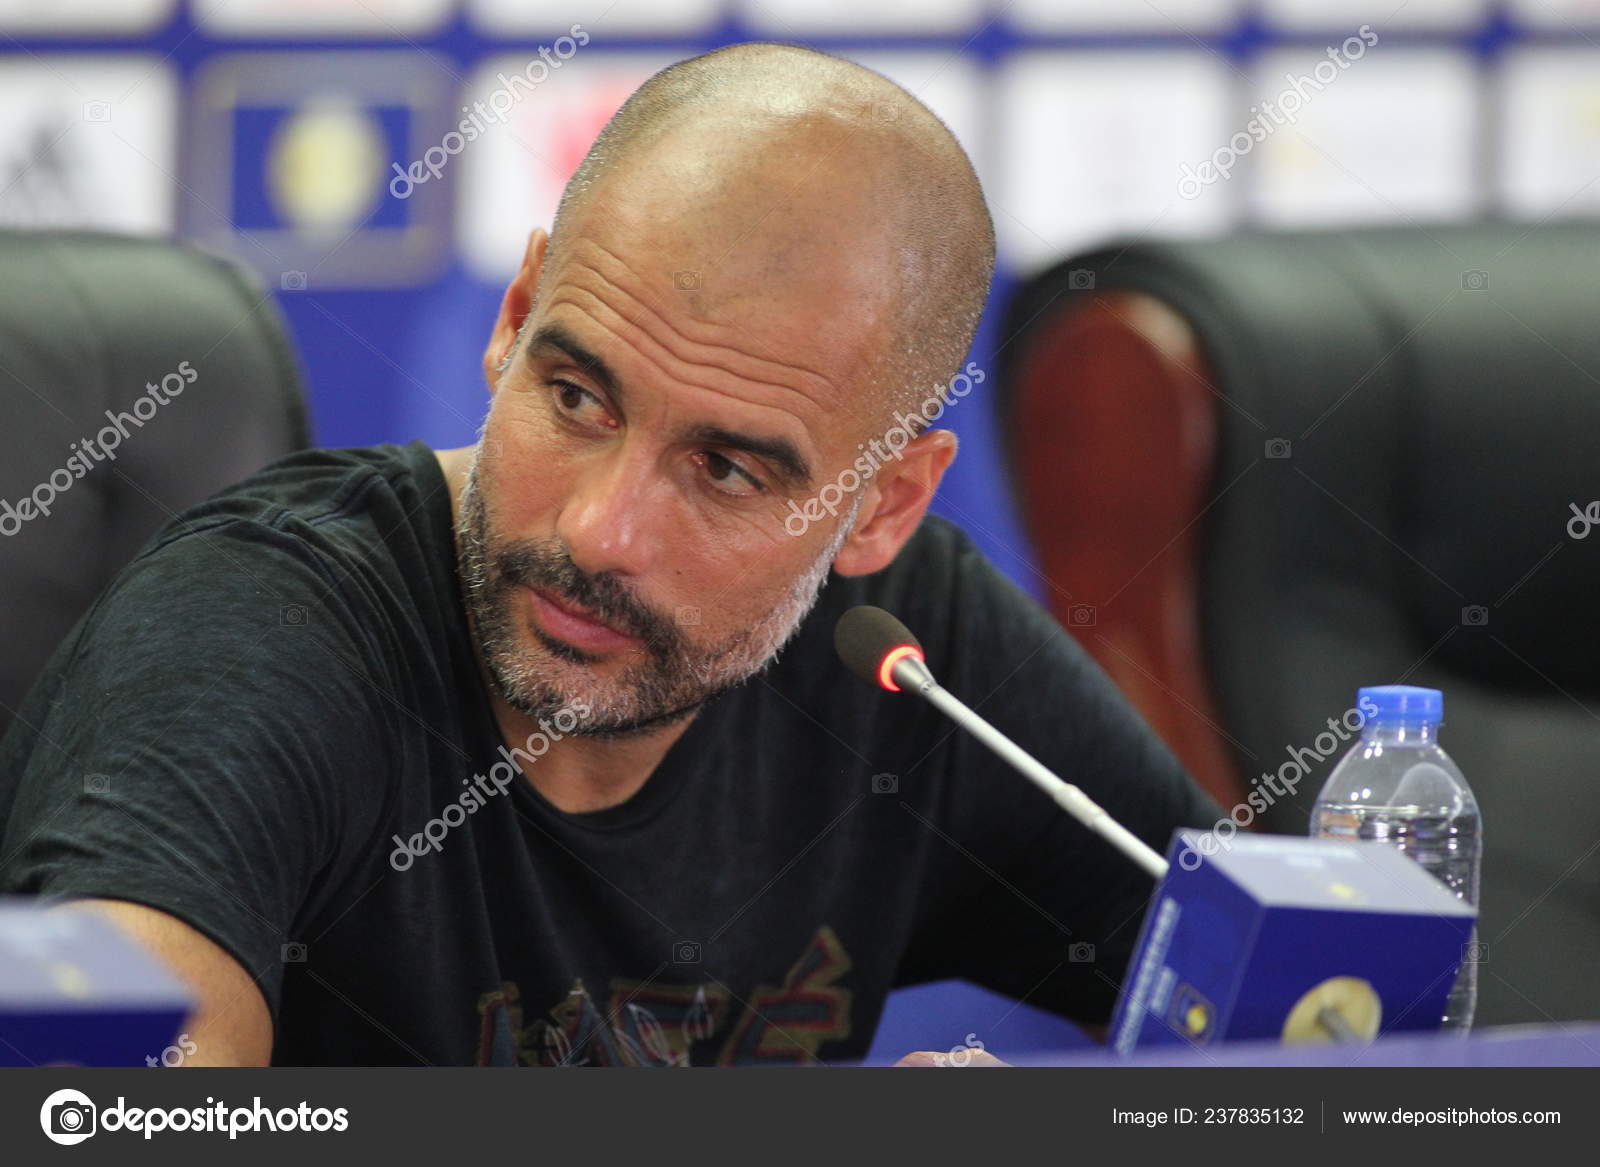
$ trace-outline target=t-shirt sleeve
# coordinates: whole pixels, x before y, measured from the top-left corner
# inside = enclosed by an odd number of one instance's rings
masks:
[[[229,520],[150,549],[122,573],[62,646],[43,679],[47,700],[29,701],[30,724],[12,727],[33,739],[20,773],[5,775],[16,786],[0,852],[0,891],[54,898],[101,897],[132,901],[170,913],[219,943],[257,980],[276,1021],[285,946],[308,941],[296,932],[316,880],[338,870],[357,826],[349,821],[364,776],[385,772],[374,683],[356,663],[367,657],[349,594],[357,591],[299,539],[264,523]]]
[[[963,731],[956,728],[948,740],[945,817],[949,834],[941,899],[916,934],[904,968],[906,982],[958,976],[1089,1025],[1108,1021],[1155,884],[1145,870],[1061,810],[1054,801]],[[966,538],[952,531],[953,547],[940,574],[950,585],[923,593],[949,602],[926,606],[922,619],[945,631],[928,660],[944,686],[1068,782],[1074,783],[1157,852],[1164,855],[1174,828],[1211,826],[1221,813],[1086,652],[1045,610],[1002,575]]]

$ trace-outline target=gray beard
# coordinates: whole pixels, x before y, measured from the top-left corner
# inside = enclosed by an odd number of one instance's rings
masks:
[[[781,601],[754,625],[709,648],[693,645],[678,622],[653,612],[611,576],[583,574],[556,540],[522,541],[499,546],[490,539],[487,509],[478,481],[481,443],[462,492],[458,544],[458,571],[473,639],[496,691],[507,704],[527,717],[550,719],[562,710],[585,704],[590,709],[570,733],[577,736],[612,738],[644,733],[682,719],[708,701],[767,669],[815,605],[833,560],[849,532],[862,500],[861,493],[821,554],[794,581]],[[525,625],[516,620],[516,608],[526,606],[530,586],[579,606],[644,642],[643,654],[612,680],[600,680],[587,668],[596,658],[531,630],[542,651],[525,646]]]

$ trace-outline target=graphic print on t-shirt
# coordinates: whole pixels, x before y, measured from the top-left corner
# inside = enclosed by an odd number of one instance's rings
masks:
[[[544,1016],[524,1024],[520,989],[510,980],[479,998],[481,1026],[477,1065],[574,1066],[690,1066],[694,1045],[728,1033],[713,1061],[720,1065],[816,1063],[822,1044],[849,1037],[852,990],[836,983],[850,970],[851,960],[831,927],[822,925],[779,985],[760,984],[742,1005],[721,982],[677,986],[617,977],[610,980],[608,1006],[602,1010],[578,976],[563,1000],[552,1005]]]

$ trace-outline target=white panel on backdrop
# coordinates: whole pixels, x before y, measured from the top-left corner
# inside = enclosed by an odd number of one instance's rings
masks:
[[[1152,35],[1214,32],[1228,28],[1235,22],[1240,6],[1239,0],[1159,0],[1155,3],[1138,0],[1031,0],[1017,0],[1005,10],[1005,19],[1019,31],[1031,33],[1114,33],[1135,32]]]
[[[84,227],[140,233],[168,233],[173,229],[176,180],[176,82],[172,70],[156,57],[116,55],[31,56],[0,56],[0,227]]]
[[[1489,0],[1386,0],[1375,5],[1368,0],[1262,0],[1262,15],[1269,25],[1282,30],[1348,31],[1352,33],[1362,24],[1370,24],[1380,35],[1387,30],[1462,30],[1478,28],[1488,16]]]
[[[722,0],[564,0],[560,5],[532,3],[527,0],[470,0],[469,11],[475,23],[491,35],[512,36],[565,31],[574,23],[580,23],[600,42],[609,36],[632,37],[645,35],[692,34],[714,27],[721,19]]]
[[[1477,67],[1471,55],[1450,50],[1389,47],[1380,41],[1340,70],[1322,49],[1278,50],[1260,58],[1253,84],[1253,105],[1265,101],[1281,113],[1293,106],[1291,122],[1273,130],[1240,166],[1250,188],[1253,213],[1266,223],[1304,225],[1461,218],[1477,213],[1483,200],[1478,170],[1480,117]]]
[[[886,51],[846,52],[850,59],[882,74],[915,96],[946,124],[964,148],[987,189],[990,177],[987,127],[991,124],[983,75],[971,57],[954,51]]]
[[[171,18],[176,7],[176,0],[50,0],[49,4],[35,0],[0,0],[0,33],[15,35],[82,35],[107,36],[145,33],[166,24]]]
[[[195,19],[200,29],[212,36],[308,37],[322,35],[356,35],[380,38],[407,38],[435,31],[449,16],[455,0],[194,0]]]
[[[1529,48],[1512,51],[1505,60],[1502,73],[1499,160],[1499,195],[1506,212],[1520,216],[1573,215],[1600,211],[1600,49],[1575,47]]]
[[[501,123],[493,125],[463,152],[457,214],[458,243],[473,277],[503,285],[515,271],[525,248],[528,234],[536,225],[550,229],[563,188],[606,121],[644,80],[680,57],[657,53],[597,53],[586,48],[530,92],[516,86],[514,102]],[[529,64],[527,56],[514,54],[489,60],[474,73],[460,103],[468,107],[479,101],[494,109],[505,102],[495,95],[509,92],[500,75],[513,78]]]
[[[1600,26],[1600,0],[1510,0],[1508,7],[1514,20],[1529,27],[1558,32],[1580,28]]]
[[[860,36],[897,33],[923,35],[976,32],[990,14],[984,0],[874,0],[870,4],[857,0],[742,0],[739,13],[744,25],[766,37],[791,40],[805,35]]]
[[[1227,192],[1205,192],[1204,197],[1183,197],[1177,189],[1182,165],[1209,155],[1228,136],[1232,87],[1227,63],[1207,51],[1040,51],[1020,55],[1001,73],[999,182],[990,197],[1003,254],[1011,263],[1032,269],[1114,236],[1131,239],[1208,233],[1225,229],[1233,222],[1235,201]]]

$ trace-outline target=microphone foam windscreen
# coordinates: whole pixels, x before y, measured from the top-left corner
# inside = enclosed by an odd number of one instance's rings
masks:
[[[920,646],[917,640],[899,620],[887,611],[871,605],[861,605],[845,611],[836,624],[834,638],[836,651],[845,665],[858,676],[876,686],[880,685],[879,668],[885,656],[895,647],[906,644]]]

